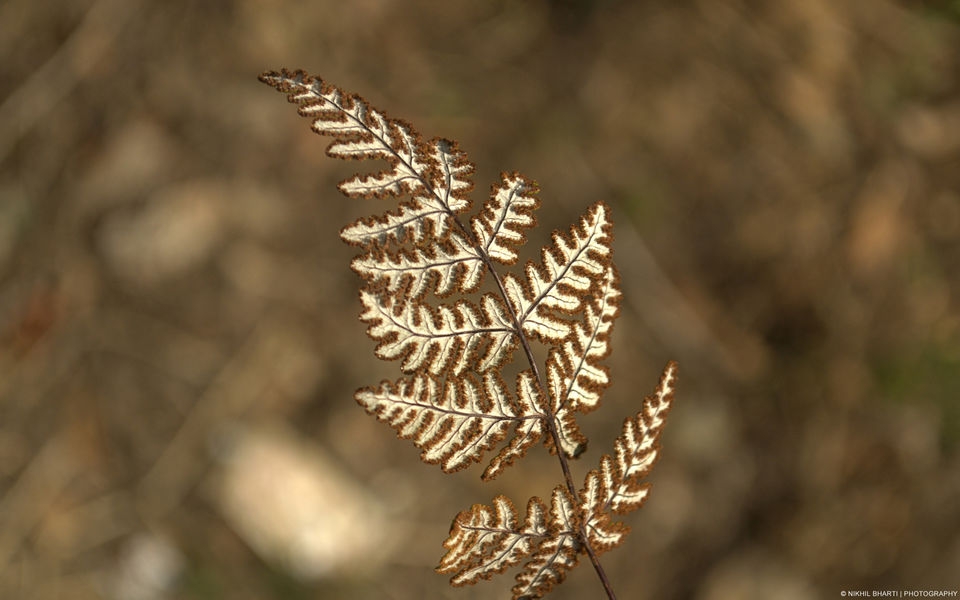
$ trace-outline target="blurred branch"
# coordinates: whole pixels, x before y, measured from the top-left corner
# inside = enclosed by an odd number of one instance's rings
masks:
[[[0,572],[5,570],[27,536],[41,520],[47,510],[77,472],[72,452],[66,439],[61,436],[55,436],[47,441],[0,501]]]
[[[139,3],[135,0],[98,0],[87,11],[82,21],[60,47],[41,67],[36,70],[0,104],[0,164],[5,160],[18,141],[59,104],[88,74],[107,50],[111,48],[118,33]]]
[[[628,226],[617,229],[617,251],[630,258],[620,262],[627,304],[651,328],[665,345],[672,347],[674,352],[683,357],[694,358],[696,362],[720,373],[724,378],[739,381],[752,377],[756,368],[757,357],[746,361],[734,345],[716,334],[693,306],[667,277],[632,222]]]
[[[663,270],[632,221],[628,221],[626,226],[616,227],[615,251],[620,258],[617,264],[620,271],[626,307],[632,310],[682,363],[701,368],[725,380],[742,381],[754,376],[762,359],[758,352],[750,352],[751,357],[742,357],[742,351],[751,344],[735,343],[714,331],[708,321],[674,284]],[[604,188],[604,180],[587,161],[579,160],[580,176],[597,189]],[[560,200],[570,205],[570,195],[561,195]],[[607,188],[607,197],[614,197],[613,190]],[[744,339],[750,337],[744,334],[737,337]]]
[[[177,507],[202,476],[207,466],[205,447],[217,424],[240,418],[253,406],[272,390],[282,389],[284,374],[290,365],[300,363],[299,346],[291,335],[291,328],[276,318],[268,317],[261,321],[243,344],[229,358],[198,399],[178,430],[159,457],[137,486],[138,510],[146,520],[162,517]]]

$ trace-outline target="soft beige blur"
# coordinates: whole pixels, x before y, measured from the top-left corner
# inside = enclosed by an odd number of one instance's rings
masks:
[[[576,473],[593,465],[669,358],[681,364],[680,389],[646,507],[628,519],[634,530],[623,548],[603,557],[621,598],[831,598],[848,589],[960,589],[960,127],[960,11],[949,0],[769,0],[481,2],[291,1],[4,0],[0,10],[0,597],[54,599],[503,598],[510,578],[456,591],[432,571],[454,514],[503,492],[521,504],[530,494],[548,495],[560,471],[540,449],[493,484],[481,485],[477,472],[446,476],[355,405],[352,391],[397,373],[375,359],[359,322],[350,250],[336,236],[346,222],[389,205],[347,201],[333,187],[359,163],[338,164],[279,94],[255,81],[260,70],[308,68],[416,125],[424,135],[456,138],[477,165],[475,200],[482,199],[499,171],[519,170],[541,184],[544,227],[564,227],[589,203],[602,198],[614,206],[616,252],[626,298],[610,361],[614,383],[599,411],[581,420],[592,442]],[[368,564],[347,566],[303,544],[326,540],[322,523],[355,524],[359,511],[370,513],[343,551],[378,547]],[[582,566],[552,598],[594,598],[601,592],[592,571]],[[223,440],[228,429],[274,449],[264,455]],[[351,504],[329,516],[323,497]],[[278,515],[288,494],[297,515]]]

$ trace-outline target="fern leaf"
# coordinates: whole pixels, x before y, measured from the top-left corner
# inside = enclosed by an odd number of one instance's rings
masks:
[[[533,373],[529,369],[519,374],[517,381],[517,393],[518,413],[525,416],[537,416],[541,418],[528,418],[518,422],[516,426],[516,431],[509,444],[505,446],[491,462],[482,475],[482,480],[491,480],[506,468],[524,455],[529,448],[537,443],[544,436],[543,403]]]
[[[469,193],[473,188],[472,177],[475,168],[455,142],[439,138],[430,141],[428,145],[429,152],[434,162],[439,168],[439,178],[435,179],[433,187],[433,195],[454,213],[459,213],[469,210],[470,204]]]
[[[571,337],[564,343],[563,354],[570,359],[571,365],[567,374],[567,394],[560,403],[560,408],[587,412],[597,407],[603,392],[610,384],[608,368],[598,363],[610,354],[609,337],[615,320],[619,314],[619,307],[621,295],[619,288],[619,278],[612,264],[607,267],[596,304],[586,303],[584,321],[573,324]]]
[[[588,539],[597,553],[602,553],[619,545],[629,531],[629,527],[621,522],[614,522],[608,510],[605,510],[611,497],[611,490],[617,489],[618,481],[618,476],[615,470],[615,464],[606,454],[601,460],[601,471],[591,470],[585,478],[585,486],[580,495],[581,505],[584,517]]]
[[[505,496],[497,496],[493,502],[493,508],[480,504],[460,513],[455,519],[444,547],[448,550],[436,570],[441,573],[454,573],[451,583],[456,586],[469,585],[502,572],[529,557],[516,578],[517,584],[513,589],[513,600],[531,600],[542,597],[556,584],[563,581],[568,571],[578,564],[577,521],[574,505],[569,493],[562,487],[556,487],[553,492],[549,517],[540,497],[529,499],[524,524],[520,527],[515,505]]]
[[[484,374],[482,386],[472,375],[443,382],[426,375],[400,380],[394,384],[385,381],[377,388],[365,388],[357,392],[356,399],[370,413],[396,430],[399,437],[412,440],[422,451],[421,458],[426,462],[439,465],[447,472],[454,472],[482,459],[484,454],[504,439],[512,425],[538,420],[538,416],[525,415],[517,409],[502,380],[492,370]]]
[[[511,427],[516,429],[514,436],[501,450],[484,472],[484,480],[492,479],[540,440],[544,433],[544,417],[534,408],[539,401],[532,396],[538,393],[528,371],[518,377],[516,399],[511,396],[499,375],[494,371],[486,371],[483,376],[482,387],[471,374],[454,379],[449,378],[443,383],[433,377],[421,374],[392,383],[383,381],[378,388],[363,388],[356,393],[356,399],[368,412],[397,431],[398,437],[411,440],[422,450],[421,459],[432,464],[438,464],[447,472],[454,472],[481,460],[484,454],[506,438]]]
[[[436,570],[441,573],[456,573],[450,582],[455,586],[469,585],[502,572],[519,562],[533,551],[540,539],[548,534],[548,525],[545,514],[546,510],[540,498],[534,497],[528,501],[526,517],[522,526],[519,525],[517,511],[513,504],[507,497],[500,495],[493,500],[493,508],[477,503],[469,510],[461,512],[454,520],[448,539],[443,543],[447,551]]]
[[[424,248],[416,247],[410,250],[404,249],[394,253],[370,251],[352,260],[351,268],[373,286],[381,285],[394,297],[401,296],[412,299],[419,299],[431,289],[436,295],[443,297],[458,291],[464,293],[475,292],[483,280],[484,264],[474,248],[459,234],[451,233],[447,243]]]
[[[417,131],[406,121],[388,118],[386,114],[372,107],[359,95],[347,93],[301,71],[281,71],[262,74],[259,79],[288,95],[289,101],[298,105],[300,114],[313,119],[312,127],[316,133],[336,137],[326,150],[330,156],[345,159],[383,159],[389,167],[375,174],[359,174],[340,183],[339,189],[348,197],[380,197],[410,194],[414,199],[385,220],[362,220],[344,230],[342,237],[350,243],[359,244],[386,236],[402,239],[396,232],[397,227],[407,230],[415,240],[423,239],[431,224],[435,233],[441,236],[449,229],[449,216],[468,210],[470,206],[468,194],[473,185],[470,178],[475,168],[451,141],[440,139],[424,142]]]
[[[564,355],[556,349],[552,349],[548,355],[547,366],[547,386],[550,399],[550,417],[555,419],[561,449],[568,458],[577,458],[586,450],[587,440],[580,430],[572,414],[566,404],[570,392],[571,382],[569,361],[570,357]],[[546,441],[548,449],[554,454],[557,450],[552,439],[548,437]]]
[[[629,529],[624,524],[612,522],[611,513],[624,514],[640,508],[649,493],[649,484],[641,482],[650,472],[659,454],[661,430],[672,404],[677,375],[677,364],[671,361],[666,367],[654,394],[644,399],[641,409],[636,416],[625,420],[621,434],[614,442],[615,456],[602,455],[599,470],[593,469],[586,475],[584,488],[580,495],[582,512],[588,540],[598,552],[606,551],[620,544],[624,535]]]
[[[522,283],[512,275],[504,277],[504,286],[509,300],[525,332],[549,343],[560,343],[572,333],[571,324],[559,315],[575,315],[581,308],[583,300],[596,281],[601,279],[611,259],[611,242],[609,210],[604,203],[596,203],[585,213],[566,236],[555,230],[551,245],[542,250],[542,259],[539,265],[529,262],[526,267],[526,281]]]
[[[609,336],[615,319],[619,312],[620,295],[616,271],[611,263],[607,268],[601,287],[594,302],[585,303],[585,319],[572,325],[570,337],[565,341],[560,349],[554,348],[549,351],[547,362],[547,384],[551,405],[551,413],[556,421],[561,449],[568,458],[576,458],[586,450],[587,439],[581,432],[574,418],[574,411],[589,412],[597,407],[603,392],[609,385],[609,374],[607,368],[598,363],[610,353]],[[547,445],[551,452],[556,452],[552,439],[547,438]]]
[[[567,572],[578,564],[579,546],[576,533],[578,521],[573,501],[566,489],[558,486],[553,492],[550,515],[550,532],[540,543],[533,555],[516,577],[517,584],[513,588],[513,600],[534,600],[542,597],[565,579]]]
[[[536,184],[517,173],[501,175],[502,184],[493,187],[491,198],[485,204],[480,214],[473,218],[472,226],[475,237],[491,259],[507,265],[513,265],[518,259],[517,250],[526,240],[524,230],[534,227],[536,223],[533,213],[539,206],[540,202],[536,195],[538,191]]]
[[[377,294],[363,289],[360,296],[365,309],[360,318],[369,325],[367,334],[379,343],[376,349],[377,356],[385,360],[403,359],[402,368],[407,374],[422,370],[437,376],[449,371],[457,377],[468,370],[485,371],[496,367],[509,359],[515,344],[513,328],[505,309],[500,301],[491,294],[484,295],[481,309],[464,299],[453,305],[442,305],[436,309],[423,304],[406,303],[396,311],[387,306]]]
[[[343,241],[351,245],[362,247],[378,246],[382,247],[392,244],[401,244],[409,238],[415,243],[420,243],[431,237],[442,239],[450,230],[449,211],[440,201],[429,197],[418,197],[415,202],[400,203],[398,211],[388,211],[382,215],[359,219],[341,230],[340,236]]]

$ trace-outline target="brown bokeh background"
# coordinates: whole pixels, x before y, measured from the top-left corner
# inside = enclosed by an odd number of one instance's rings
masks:
[[[627,520],[634,530],[624,547],[603,557],[620,598],[834,598],[843,590],[960,589],[960,5],[954,0],[748,0],[471,2],[104,0],[60,1],[4,0],[0,10],[0,598],[88,599],[504,598],[510,578],[456,590],[432,571],[454,513],[503,492],[522,504],[530,494],[546,496],[560,475],[541,448],[493,484],[481,484],[477,470],[446,476],[353,403],[353,389],[396,375],[396,365],[379,363],[356,318],[358,279],[346,268],[354,252],[336,237],[341,225],[388,204],[347,201],[333,186],[354,167],[324,157],[325,142],[255,75],[281,66],[307,68],[416,124],[424,135],[456,138],[477,165],[478,201],[501,170],[518,170],[541,183],[544,227],[566,227],[587,204],[602,198],[615,207],[616,247],[626,298],[610,361],[615,382],[599,411],[581,420],[592,442],[575,473],[594,465],[669,358],[681,362],[682,382],[648,504]],[[590,566],[581,566],[552,598],[597,598],[602,593]]]

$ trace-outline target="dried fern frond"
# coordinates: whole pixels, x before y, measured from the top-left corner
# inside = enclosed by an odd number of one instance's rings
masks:
[[[523,522],[511,500],[497,495],[491,507],[477,504],[455,518],[438,571],[453,575],[453,585],[471,584],[519,565],[513,599],[540,598],[561,581],[585,553],[611,599],[614,593],[596,556],[621,543],[628,528],[610,517],[639,508],[649,491],[643,481],[659,453],[659,436],[673,397],[677,365],[669,363],[655,394],[645,399],[637,417],[627,420],[611,456],[602,456],[599,469],[589,471],[582,490],[576,489],[568,463],[587,449],[575,416],[597,409],[611,378],[603,361],[610,353],[610,337],[620,306],[619,277],[613,264],[610,207],[598,202],[591,206],[567,232],[555,231],[537,261],[528,261],[520,272],[501,271],[517,264],[541,203],[538,184],[517,173],[503,173],[479,211],[470,217],[473,166],[454,142],[436,137],[427,141],[407,122],[391,118],[365,101],[302,71],[265,72],[259,79],[286,94],[317,133],[334,138],[326,152],[334,158],[381,161],[387,167],[353,175],[338,186],[350,198],[401,197],[396,208],[352,222],[341,230],[341,238],[361,251],[350,265],[362,280],[360,317],[380,359],[400,361],[401,379],[357,391],[356,400],[370,413],[421,449],[421,459],[450,472],[463,469],[495,451],[481,478],[491,480],[542,440],[559,459],[565,481],[553,490],[549,510],[537,496],[529,499]],[[501,372],[520,349],[528,364],[509,386]],[[540,366],[531,347],[534,342],[546,345],[546,362]],[[496,292],[479,293],[486,278],[491,278]]]
[[[445,545],[448,551],[437,570],[442,573],[454,573],[452,584],[462,585],[484,579],[520,562],[526,555],[531,557],[517,576],[517,585],[513,588],[514,600],[540,598],[565,577],[566,572],[577,564],[579,555],[588,545],[596,556],[619,545],[629,529],[625,524],[612,521],[612,513],[624,514],[640,508],[649,491],[649,485],[643,482],[657,459],[662,426],[672,404],[677,374],[677,363],[669,362],[653,395],[645,397],[640,410],[634,417],[626,419],[620,436],[614,442],[615,458],[605,454],[600,461],[601,467],[588,473],[577,501],[564,486],[555,487],[548,526],[543,527],[542,502],[536,496],[529,501],[526,523],[538,525],[519,528],[513,503],[502,495],[494,499],[494,509],[478,504],[457,516]]]
[[[542,257],[540,265],[529,261],[525,267],[526,281],[511,274],[504,276],[504,285],[507,298],[525,334],[533,336],[547,343],[560,344],[570,336],[573,322],[563,316],[576,315],[581,309],[586,296],[602,277],[612,257],[609,210],[603,203],[597,203],[590,208],[570,230],[568,236],[556,231],[552,234],[552,244],[541,251]]]
[[[582,515],[588,540],[598,553],[607,551],[620,544],[629,528],[623,524],[611,522],[611,513],[626,514],[641,507],[649,492],[649,485],[642,481],[650,472],[659,455],[661,430],[672,405],[677,373],[677,364],[672,362],[666,366],[654,395],[645,397],[640,411],[635,417],[626,419],[620,435],[614,442],[614,457],[605,454],[601,458],[599,470],[593,469],[586,475],[584,487],[580,494]]]
[[[480,579],[487,579],[517,564],[536,549],[543,538],[549,535],[551,523],[546,520],[545,508],[540,497],[529,498],[525,522],[520,526],[517,512],[512,502],[506,496],[497,496],[493,502],[493,508],[478,503],[469,510],[461,512],[454,520],[449,537],[443,544],[448,551],[437,568],[438,573],[456,573],[451,580],[452,585],[459,586],[475,583]]]
[[[580,519],[577,513],[575,501],[568,490],[558,485],[553,492],[551,507],[550,531],[516,576],[517,583],[512,590],[514,600],[524,600],[540,598],[565,579],[567,572],[578,564],[582,537],[580,533]]]

